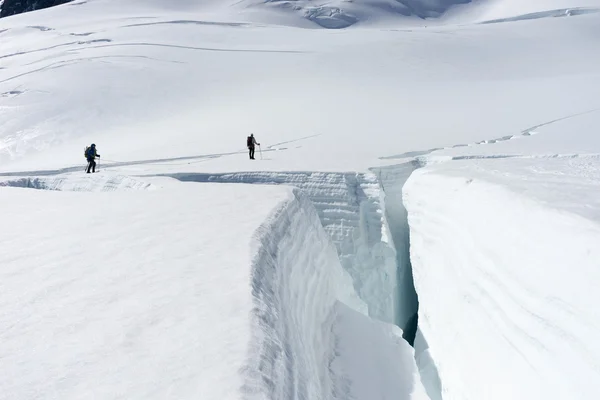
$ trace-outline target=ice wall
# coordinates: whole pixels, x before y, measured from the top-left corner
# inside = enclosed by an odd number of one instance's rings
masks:
[[[412,399],[426,399],[413,358],[413,350],[401,337],[401,331],[394,326],[374,320],[366,316],[366,306],[355,293],[351,278],[343,269],[338,259],[336,248],[322,225],[317,212],[309,198],[295,189],[295,199],[276,211],[271,219],[265,223],[256,235],[257,255],[253,263],[252,288],[254,299],[252,337],[247,365],[242,372],[246,378],[243,393],[246,399]]]
[[[387,322],[398,324],[398,283],[396,261],[396,254],[384,224],[384,217],[381,203],[380,188],[376,174],[319,172],[246,172],[242,173],[212,174],[175,174],[175,178],[185,181],[257,184],[270,184],[287,185],[301,189],[315,208],[320,222],[335,246],[339,260],[343,268],[351,276],[354,289],[367,307],[367,314],[371,317]]]

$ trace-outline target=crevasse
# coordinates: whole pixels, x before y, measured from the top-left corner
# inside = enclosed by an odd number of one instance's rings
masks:
[[[366,307],[364,313],[370,317],[400,327],[403,332],[403,337],[415,350],[415,360],[421,372],[421,379],[429,397],[434,400],[441,399],[441,384],[435,366],[428,352],[426,339],[418,329],[418,298],[414,285],[409,251],[410,243],[407,215],[402,198],[402,187],[413,171],[421,166],[417,161],[399,165],[374,169],[369,173],[299,172],[259,172],[212,174],[179,174],[172,176],[183,181],[255,184],[277,184],[293,186],[299,189],[315,209],[321,224],[335,246],[339,262],[350,277],[355,292]],[[303,241],[303,233],[299,232],[294,240]]]

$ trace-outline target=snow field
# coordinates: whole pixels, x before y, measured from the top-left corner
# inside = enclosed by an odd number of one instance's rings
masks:
[[[0,60],[0,159],[3,171],[59,169],[81,163],[83,147],[94,141],[105,159],[126,162],[197,156],[201,162],[189,166],[196,172],[239,171],[249,167],[243,154],[246,133],[255,132],[265,151],[272,144],[293,141],[313,135],[312,139],[281,145],[282,150],[268,152],[268,166],[250,168],[286,171],[365,171],[374,166],[392,163],[379,159],[407,152],[468,143],[509,135],[542,121],[587,110],[595,102],[599,77],[596,67],[600,62],[596,49],[598,13],[567,18],[543,18],[522,23],[474,24],[405,30],[380,29],[320,30],[252,23],[252,19],[194,9],[192,2],[181,9],[163,2],[161,7],[108,1],[93,1],[80,5],[58,7],[0,20],[0,38],[4,44]],[[140,164],[145,173],[182,172],[176,159],[172,165]]]
[[[503,399],[596,398],[600,393],[598,363],[600,348],[596,339],[600,323],[600,314],[595,306],[599,300],[595,284],[598,278],[600,228],[596,212],[598,203],[591,203],[587,214],[579,213],[571,207],[572,201],[562,201],[561,192],[573,191],[572,195],[581,194],[580,205],[598,194],[597,184],[578,185],[560,160],[544,160],[539,171],[533,175],[527,164],[535,166],[533,160],[480,160],[447,163],[417,170],[409,179],[404,189],[404,201],[408,210],[411,239],[411,256],[416,289],[419,294],[419,328],[427,338],[430,354],[440,374],[443,399]],[[544,180],[544,170],[550,173],[553,162],[555,174]],[[563,184],[548,185],[552,179]]]
[[[0,391],[2,399],[70,399],[93,398],[130,399],[180,399],[184,398],[239,399],[243,380],[238,371],[248,364],[248,347],[255,328],[251,325],[253,256],[259,251],[249,240],[274,207],[291,199],[289,191],[273,187],[241,187],[230,185],[204,185],[159,183],[165,190],[125,192],[65,192],[7,187],[0,187],[0,207],[3,211],[0,234],[0,330],[2,337],[0,352]],[[222,198],[232,198],[235,202],[223,202]]]

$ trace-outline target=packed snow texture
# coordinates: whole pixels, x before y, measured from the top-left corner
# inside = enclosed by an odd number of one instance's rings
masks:
[[[252,308],[252,257],[258,249],[251,247],[250,238],[276,205],[291,198],[286,191],[276,188],[247,188],[180,185],[167,185],[165,190],[125,192],[66,192],[0,187],[0,205],[3,212],[0,245],[0,331],[3,337],[0,352],[0,391],[5,399],[158,398],[238,398],[243,381],[237,371],[246,365],[252,328],[249,322]],[[248,194],[258,201],[223,203],[221,197],[244,198]]]

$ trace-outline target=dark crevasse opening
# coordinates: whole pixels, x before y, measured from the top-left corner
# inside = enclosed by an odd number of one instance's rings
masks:
[[[417,160],[403,164],[372,169],[377,174],[382,194],[382,207],[388,231],[396,251],[396,260],[398,272],[396,318],[398,325],[404,332],[403,337],[415,350],[415,359],[420,372],[422,382],[431,400],[442,400],[440,378],[434,362],[430,355],[426,339],[418,327],[419,301],[413,278],[413,271],[410,256],[410,233],[407,210],[404,206],[402,195],[403,186],[414,171],[423,166]]]
[[[414,347],[418,323],[418,296],[415,289],[410,258],[410,241],[407,216],[407,212],[402,201],[402,189],[406,181],[418,165],[413,162],[399,165],[379,168],[375,171],[379,179],[383,200],[382,199],[385,220],[396,252],[396,263],[398,271],[398,290],[396,310],[396,320],[398,324],[404,331],[404,338]]]

